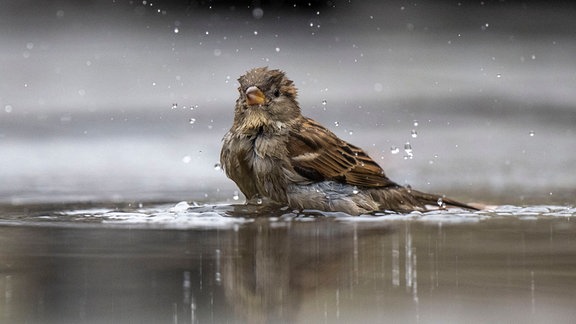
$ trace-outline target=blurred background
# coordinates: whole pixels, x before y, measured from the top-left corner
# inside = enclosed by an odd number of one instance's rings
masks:
[[[319,121],[346,140],[365,149],[396,182],[470,201],[511,204],[575,204],[576,126],[576,6],[569,2],[507,1],[199,1],[60,0],[46,1],[1,1],[0,7],[0,202],[14,204],[91,201],[168,201],[234,202],[237,188],[218,168],[221,139],[231,124],[238,77],[256,65],[284,69],[300,90],[299,98],[304,114]]]

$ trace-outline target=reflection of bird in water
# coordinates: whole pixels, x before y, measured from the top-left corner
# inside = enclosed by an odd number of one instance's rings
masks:
[[[362,253],[372,251],[370,243],[372,238],[382,240],[388,232],[387,228],[365,229],[359,234],[354,227],[329,221],[320,221],[313,224],[296,222],[280,227],[272,227],[266,218],[259,218],[252,224],[239,228],[223,252],[225,256],[222,260],[222,283],[228,302],[234,307],[235,313],[245,318],[248,323],[294,323],[308,305],[302,305],[318,298],[317,294],[321,295],[338,287],[349,288],[353,271],[355,238],[364,244]],[[376,271],[370,268],[366,271]]]
[[[399,185],[387,178],[382,168],[360,148],[346,142],[312,119],[302,116],[296,97],[298,92],[292,81],[280,70],[270,70],[264,67],[252,69],[239,79],[240,84],[233,125],[225,136],[221,154],[221,163],[228,177],[234,181],[249,201],[266,199],[271,202],[297,209],[313,209],[327,211],[339,211],[354,215],[376,211],[390,210],[399,212],[424,211],[431,205],[437,207],[452,206],[475,210],[472,206],[438,195],[425,193]]]

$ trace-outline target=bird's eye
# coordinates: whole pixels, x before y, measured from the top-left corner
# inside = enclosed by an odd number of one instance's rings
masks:
[[[279,97],[280,96],[280,92],[278,89],[274,91],[274,95],[275,97]]]

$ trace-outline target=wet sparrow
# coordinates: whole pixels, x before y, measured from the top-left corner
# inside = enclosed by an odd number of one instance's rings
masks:
[[[383,170],[363,150],[340,139],[330,131],[312,119],[302,116],[297,99],[297,89],[282,71],[263,67],[252,69],[239,78],[239,97],[236,102],[233,125],[224,137],[220,160],[226,175],[236,183],[249,202],[262,200],[296,209],[313,209],[327,211],[341,211],[352,215],[387,210],[399,212],[422,211],[428,210],[428,206],[446,205],[472,209],[476,208],[438,195],[423,193],[397,184],[387,178]]]

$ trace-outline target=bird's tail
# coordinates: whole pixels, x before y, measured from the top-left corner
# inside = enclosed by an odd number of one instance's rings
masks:
[[[460,202],[450,198],[445,197],[441,195],[425,193],[413,189],[409,189],[411,195],[424,205],[428,205],[437,206],[441,209],[448,207],[458,207],[470,210],[476,210],[474,211],[481,210],[474,206]]]
[[[432,210],[443,209],[449,207],[458,207],[470,210],[480,210],[478,207],[456,201],[452,199],[444,197],[441,195],[425,193],[410,188],[410,187],[396,186],[398,187],[389,188],[385,190],[380,189],[376,190],[369,190],[370,194],[377,203],[379,207],[379,210],[387,210],[406,213],[409,213],[413,211],[419,211],[423,212]]]

